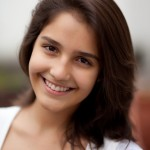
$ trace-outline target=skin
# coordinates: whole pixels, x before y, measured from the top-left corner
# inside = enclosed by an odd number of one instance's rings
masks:
[[[35,102],[31,105],[21,110],[20,112],[13,122],[12,126],[4,143],[3,150],[9,149],[13,150],[20,149],[25,150],[23,149],[33,150],[44,149],[46,150],[50,148],[53,149],[58,150],[62,149],[62,144],[64,141],[64,132],[66,128],[68,122],[72,114],[83,100],[88,96],[92,89],[97,79],[99,71],[98,54],[98,50],[96,46],[96,42],[95,35],[92,29],[86,23],[81,20],[83,19],[74,13],[64,13],[66,12],[60,14],[51,22],[46,26],[43,29],[37,38],[33,50],[29,64],[29,74],[31,83],[33,88],[35,92],[36,98]],[[81,137],[82,144],[86,147],[87,145],[87,141]],[[65,150],[70,150],[70,145],[68,142],[65,146]],[[50,89],[50,82],[56,86],[52,87],[57,89]],[[60,89],[64,89],[60,93]]]
[[[67,13],[63,13],[57,17],[54,21],[46,26],[37,38],[30,61],[29,66],[29,70],[30,78],[32,85],[37,97],[37,101],[50,111],[55,112],[74,110],[82,100],[88,96],[92,89],[94,85],[98,75],[99,67],[98,62],[96,58],[98,55],[95,38],[93,31],[88,25],[84,23],[77,20],[75,14],[74,16]],[[53,92],[43,84],[43,79],[57,86],[68,88],[73,90],[65,92]],[[94,57],[88,56],[84,55],[91,55]]]

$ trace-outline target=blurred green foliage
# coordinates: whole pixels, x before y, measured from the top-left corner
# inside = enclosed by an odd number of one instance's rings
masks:
[[[5,91],[9,92],[10,90],[11,92],[15,92],[19,90],[20,90],[28,85],[28,83],[27,79],[24,74],[20,68],[20,67],[15,64],[11,65],[13,64],[8,65],[9,64],[5,65],[1,65],[0,68],[0,89],[1,93],[3,91],[7,92]]]

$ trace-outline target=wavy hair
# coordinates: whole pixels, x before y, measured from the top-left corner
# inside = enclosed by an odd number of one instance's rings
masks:
[[[99,50],[100,63],[102,67],[99,74],[98,80],[95,85],[92,91],[89,95],[80,105],[73,115],[70,123],[66,131],[66,139],[74,145],[78,145],[79,147],[83,148],[80,139],[82,137],[86,139],[86,140],[95,144],[97,148],[101,146],[105,137],[118,140],[125,139],[132,139],[128,118],[128,111],[131,101],[134,88],[133,84],[134,78],[134,72],[135,64],[134,55],[129,29],[127,23],[121,11],[113,0],[41,0],[37,5],[33,12],[31,21],[25,36],[22,43],[19,54],[19,58],[20,64],[24,72],[28,77],[28,70],[29,62],[35,41],[38,36],[44,27],[56,17],[59,13],[64,12],[76,12],[87,24],[91,26],[95,33],[97,42],[97,46]],[[33,89],[28,95],[26,103],[30,104],[34,101],[35,97]]]

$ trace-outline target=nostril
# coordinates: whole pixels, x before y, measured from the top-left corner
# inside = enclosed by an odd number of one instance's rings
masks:
[[[63,67],[60,66],[58,67],[54,68],[56,69],[51,69],[49,72],[50,75],[53,79],[58,80],[65,81],[70,79],[70,73],[67,68],[62,66]]]

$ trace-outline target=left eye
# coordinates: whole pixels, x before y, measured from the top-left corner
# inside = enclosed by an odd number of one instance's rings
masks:
[[[90,67],[91,63],[86,59],[87,58],[82,57],[78,58],[78,61],[83,64],[85,65],[89,65]]]

